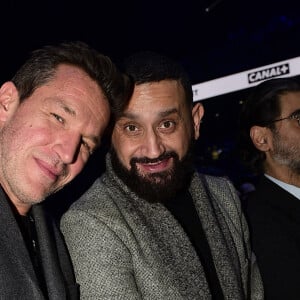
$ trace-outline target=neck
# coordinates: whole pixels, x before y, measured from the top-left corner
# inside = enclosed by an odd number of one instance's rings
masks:
[[[285,167],[285,166],[273,168],[269,166],[265,169],[265,173],[279,180],[288,184],[293,185],[297,187],[300,187],[300,174],[298,174],[295,172]]]
[[[29,204],[23,203],[7,190],[4,185],[1,184],[2,190],[5,194],[7,199],[10,203],[12,208],[20,215],[26,216],[29,211],[31,207],[31,205]]]

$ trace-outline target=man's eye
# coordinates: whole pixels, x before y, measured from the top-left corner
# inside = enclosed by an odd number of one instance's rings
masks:
[[[126,126],[125,125],[125,130],[130,132],[134,132],[138,130],[136,126],[131,124]]]
[[[86,149],[89,153],[91,156],[93,152],[93,150],[88,143],[83,140],[81,141],[83,142],[81,142],[84,148],[86,148]]]
[[[63,124],[65,123],[64,117],[63,119],[61,116],[60,116],[54,113],[51,113],[52,116],[58,121]]]
[[[136,136],[140,135],[142,131],[140,127],[133,124],[128,124],[123,127],[124,133],[128,135],[129,136]]]
[[[291,118],[299,120],[300,118],[300,113],[296,113],[294,114],[293,115],[292,113]]]
[[[297,120],[299,127],[300,125],[300,114],[298,113],[291,115],[291,118],[295,120]]]
[[[163,122],[162,122],[160,127],[164,129],[169,129],[174,127],[175,126],[175,122],[171,121],[165,121]]]

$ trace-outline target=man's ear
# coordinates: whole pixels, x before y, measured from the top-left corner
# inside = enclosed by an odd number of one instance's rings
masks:
[[[194,135],[194,139],[196,140],[199,138],[200,134],[200,127],[201,121],[203,117],[204,113],[204,108],[202,104],[198,102],[193,106],[192,113],[193,123]]]
[[[271,141],[270,132],[269,128],[265,127],[257,126],[252,126],[250,130],[250,136],[255,147],[259,150],[263,152],[266,152],[270,150],[271,146]]]
[[[6,82],[1,86],[0,91],[0,122],[3,123],[7,121],[14,114],[17,109],[19,105],[19,95],[16,87],[13,82],[8,81],[10,82]]]

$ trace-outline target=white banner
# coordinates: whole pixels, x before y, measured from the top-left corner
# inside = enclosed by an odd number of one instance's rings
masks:
[[[193,85],[193,102],[198,101],[213,97],[240,90],[249,88],[265,80],[272,78],[279,77],[296,76],[300,74],[300,57],[294,58],[279,62],[242,72],[227,76],[205,82]]]

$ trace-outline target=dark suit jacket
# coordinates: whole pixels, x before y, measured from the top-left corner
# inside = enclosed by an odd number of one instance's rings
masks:
[[[0,287],[0,299],[28,299],[32,300],[36,299],[40,300],[44,298],[39,286],[30,258],[21,233],[10,206],[7,201],[1,187],[0,189]],[[54,223],[49,220],[46,216],[41,205],[35,205],[33,208],[33,214],[35,221],[38,241],[42,258],[42,262],[48,293],[48,299],[53,300],[74,299],[78,299],[77,293],[77,287],[68,253],[61,235]]]
[[[245,211],[249,224],[253,247],[254,252],[256,253],[258,265],[260,269],[265,289],[265,299],[269,299],[273,300],[277,299],[300,300],[300,200],[295,197],[267,178],[264,175],[257,187],[256,192],[249,197],[245,206]]]

